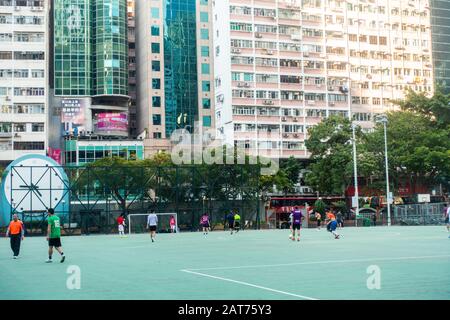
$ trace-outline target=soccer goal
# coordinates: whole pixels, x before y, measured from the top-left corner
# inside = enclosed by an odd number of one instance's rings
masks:
[[[128,214],[128,232],[131,236],[132,233],[143,233],[148,232],[147,225],[147,220],[149,213],[140,213],[136,214]],[[175,229],[178,234],[179,231],[178,224],[177,213],[155,213],[158,218],[157,233],[171,233],[170,226],[170,218],[173,216],[175,220]]]

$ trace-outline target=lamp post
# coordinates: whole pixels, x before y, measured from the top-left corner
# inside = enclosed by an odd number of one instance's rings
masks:
[[[357,225],[357,216],[359,212],[359,196],[358,183],[357,162],[356,143],[355,130],[356,126],[357,125],[352,122],[352,135],[353,155],[354,175],[354,186],[355,190],[354,197],[356,198],[355,225],[356,227]]]
[[[391,222],[390,197],[389,182],[388,163],[387,142],[387,124],[388,120],[386,115],[382,114],[377,117],[377,122],[382,123],[384,128],[384,134],[385,154],[385,161],[386,181],[386,192],[387,208],[387,212],[388,226],[391,226]]]

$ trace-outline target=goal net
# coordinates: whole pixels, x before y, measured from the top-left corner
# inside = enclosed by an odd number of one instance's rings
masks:
[[[128,231],[130,235],[133,233],[144,233],[149,231],[147,228],[147,220],[150,213],[141,213],[137,214],[129,214],[127,218],[128,222]],[[175,231],[179,233],[178,224],[177,213],[154,213],[157,215],[158,219],[157,229],[157,233],[170,233],[171,231],[170,224],[170,220],[173,215],[175,222]]]

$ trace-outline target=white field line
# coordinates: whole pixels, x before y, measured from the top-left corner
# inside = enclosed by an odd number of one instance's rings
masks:
[[[436,255],[432,256],[420,256],[400,257],[396,257],[388,258],[390,257],[380,258],[354,259],[342,260],[315,261],[294,263],[281,264],[259,265],[236,266],[222,267],[200,268],[191,268],[185,269],[182,271],[195,271],[218,270],[236,269],[255,268],[278,267],[285,266],[308,265],[320,264],[341,263],[351,263],[364,262],[387,261],[415,260],[424,259],[449,258],[450,258],[450,255]]]
[[[296,294],[279,290],[274,289],[257,285],[245,282],[235,280],[216,276],[214,276],[202,273],[192,271],[188,270],[180,270],[180,271],[197,275],[201,276],[229,282],[236,283],[238,284],[256,288],[264,290],[282,294],[292,296],[303,299],[308,300],[318,300],[318,299],[306,296]]]

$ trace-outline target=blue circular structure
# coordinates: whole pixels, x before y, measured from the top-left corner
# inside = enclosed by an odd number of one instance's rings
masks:
[[[2,181],[0,193],[1,208],[0,219],[0,226],[5,226],[9,221],[12,214],[17,213],[23,219],[27,216],[39,215],[44,216],[47,208],[54,208],[56,213],[60,215],[65,215],[69,208],[70,204],[69,199],[69,180],[62,166],[52,159],[43,155],[30,154],[21,157],[13,161],[5,170],[2,177]]]

